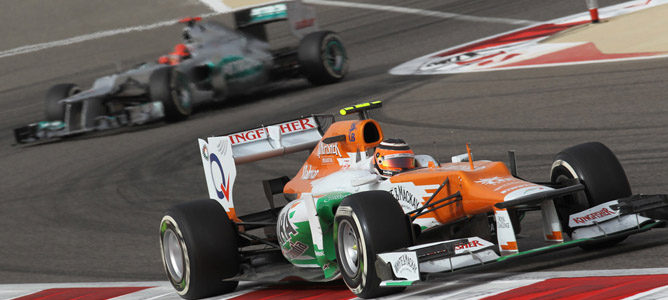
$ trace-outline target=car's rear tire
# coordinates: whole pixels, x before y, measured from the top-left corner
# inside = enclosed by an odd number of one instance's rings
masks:
[[[240,267],[240,258],[238,250],[237,234],[233,225],[221,205],[212,199],[194,201],[173,206],[162,219],[160,227],[160,241],[163,266],[171,283],[181,297],[188,299],[196,299],[218,295],[232,291],[238,286],[238,281],[222,281],[238,274]]]
[[[567,148],[556,155],[551,170],[551,181],[556,184],[560,184],[568,180],[576,179],[585,186],[584,194],[570,196],[556,200],[555,204],[562,226],[569,235],[573,231],[568,226],[568,217],[572,214],[609,201],[631,196],[631,189],[626,174],[614,153],[604,145],[598,142],[590,142]],[[580,247],[588,250],[609,247],[622,241],[627,237],[621,236],[602,240],[598,242],[586,244]]]
[[[362,298],[371,298],[401,292],[404,287],[382,288],[379,285],[381,281],[376,272],[375,263],[376,254],[410,246],[411,240],[410,223],[396,199],[389,193],[385,191],[368,191],[350,195],[343,199],[337,211],[335,218],[334,237],[337,261],[344,281],[353,293]]]
[[[190,81],[186,74],[178,71],[174,68],[168,67],[156,69],[151,75],[149,79],[149,96],[152,101],[158,101],[162,103],[164,111],[164,119],[168,122],[176,122],[184,120],[188,118],[192,111],[192,93],[190,87]]]
[[[298,59],[302,73],[312,84],[319,85],[337,82],[343,79],[347,73],[348,69],[348,59],[345,48],[339,36],[333,32],[329,31],[318,31],[306,35],[300,42],[298,49]]]
[[[80,88],[76,85],[71,83],[66,83],[64,84],[58,84],[53,86],[47,91],[45,99],[45,113],[47,121],[63,121],[65,113],[65,106],[58,101],[67,98],[80,92]]]

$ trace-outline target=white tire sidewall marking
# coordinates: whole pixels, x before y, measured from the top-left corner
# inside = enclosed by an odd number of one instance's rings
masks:
[[[181,231],[177,222],[171,216],[167,215],[162,218],[161,224],[161,228],[164,223],[171,224],[171,228],[176,234],[181,248],[184,261],[184,266],[182,282],[184,282],[184,288],[180,292],[177,288],[177,292],[179,295],[183,295],[187,293],[189,289],[190,279],[190,265],[188,251],[187,247],[183,238],[183,235]],[[161,232],[160,242],[161,246],[161,255],[164,267],[167,267],[167,263],[164,251],[163,236],[163,232]],[[169,270],[166,270],[168,274],[169,274]]]

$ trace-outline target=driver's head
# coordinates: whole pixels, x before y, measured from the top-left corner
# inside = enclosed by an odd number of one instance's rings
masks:
[[[402,139],[386,139],[377,146],[373,158],[374,170],[380,175],[386,178],[388,178],[401,172],[415,168],[415,159],[413,151],[410,148]]]
[[[175,44],[174,51],[170,54],[176,55],[182,58],[189,58],[191,54],[190,53],[190,52],[185,44],[177,44],[176,46]]]

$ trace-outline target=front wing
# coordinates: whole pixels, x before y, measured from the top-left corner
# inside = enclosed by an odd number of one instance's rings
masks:
[[[640,200],[646,200],[640,203],[652,202],[655,206],[660,201],[665,207],[668,203],[666,195],[641,196],[635,195],[628,198],[611,201],[572,215],[568,218],[573,226],[572,240],[523,251],[503,256],[499,256],[494,250],[495,244],[477,237],[467,238],[420,245],[378,254],[375,263],[377,274],[382,281],[380,286],[410,286],[420,282],[449,276],[461,270],[478,270],[483,271],[487,265],[512,262],[520,258],[578,246],[597,243],[602,240],[634,234],[646,231],[652,228],[664,225],[664,221],[647,218],[639,214],[646,206],[636,204]],[[665,221],[668,216],[662,216]]]

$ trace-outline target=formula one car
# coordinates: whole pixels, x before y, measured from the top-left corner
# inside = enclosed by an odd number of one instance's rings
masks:
[[[170,281],[181,296],[188,299],[206,297],[235,290],[239,280],[275,281],[285,278],[299,278],[311,281],[328,281],[342,278],[353,293],[362,298],[376,297],[401,291],[407,286],[453,272],[568,247],[580,246],[586,249],[612,246],[631,234],[647,230],[664,223],[638,214],[649,208],[668,205],[667,195],[632,195],[625,173],[614,154],[601,143],[586,143],[568,148],[557,154],[552,165],[550,181],[544,183],[530,182],[517,177],[514,158],[510,160],[510,169],[504,163],[482,160],[473,161],[470,151],[453,157],[451,163],[440,163],[428,155],[415,155],[406,143],[398,139],[386,139],[378,122],[367,118],[369,109],[380,107],[381,103],[375,102],[343,109],[341,114],[359,113],[360,119],[333,122],[334,116],[314,116],[198,141],[210,198],[176,205],[170,208],[160,223],[160,239],[164,268]],[[312,152],[293,179],[286,177],[264,180],[263,185],[270,209],[244,216],[237,216],[234,204],[234,186],[237,165],[305,150]],[[519,216],[530,210],[542,211],[545,246],[520,252],[516,237],[521,229]],[[289,202],[283,206],[275,204],[274,196],[281,193]]]
[[[46,94],[46,121],[35,123],[14,130],[16,141],[22,143],[48,138],[66,136],[91,131],[144,123],[162,118],[169,122],[179,121],[188,117],[196,100],[221,101],[231,96],[250,93],[266,87],[269,83],[289,78],[306,77],[312,84],[326,84],[339,81],[347,74],[348,64],[346,51],[338,35],[330,31],[319,31],[313,9],[303,5],[301,1],[288,1],[244,9],[234,13],[236,29],[231,29],[213,21],[201,22],[201,18],[186,18],[180,21],[186,25],[183,32],[184,44],[176,45],[174,52],[160,58],[157,63],[144,63],[131,70],[97,79],[91,88],[83,91],[73,84],[60,84],[52,87]],[[299,46],[271,50],[267,36],[266,23],[287,20],[293,35],[300,39]]]

